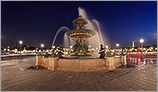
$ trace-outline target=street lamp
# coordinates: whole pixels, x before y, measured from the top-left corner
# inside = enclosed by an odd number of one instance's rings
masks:
[[[144,39],[140,39],[141,47],[143,52],[143,45]],[[142,51],[141,53],[141,59],[143,56]]]
[[[116,45],[117,49],[117,53],[119,53],[119,48],[118,50],[119,44],[118,42]]]
[[[144,39],[140,39],[141,46],[142,50],[143,48]]]
[[[44,44],[41,44],[41,48],[45,47],[44,46]]]
[[[41,44],[42,54],[43,52],[43,50],[44,44]]]
[[[140,43],[143,43],[144,41],[144,39],[140,39]]]
[[[56,46],[52,46],[53,50],[55,47]]]
[[[119,47],[119,43],[118,44],[117,42],[116,47]]]
[[[19,41],[20,47],[20,56],[21,58],[21,53],[23,41]]]

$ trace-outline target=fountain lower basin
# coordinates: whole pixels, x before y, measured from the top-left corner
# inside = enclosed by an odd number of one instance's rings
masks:
[[[59,70],[66,71],[89,71],[106,70],[112,70],[122,65],[126,65],[126,56],[114,57],[106,57],[105,59],[101,59],[97,58],[96,59],[92,58],[70,58],[72,59],[66,58],[61,59],[49,57],[40,56],[36,56],[36,66],[40,66],[39,65],[44,67],[48,69],[49,70],[55,71]]]

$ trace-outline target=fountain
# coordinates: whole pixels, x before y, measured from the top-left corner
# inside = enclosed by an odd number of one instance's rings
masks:
[[[89,19],[87,15],[85,10],[83,8],[79,7],[78,10],[80,16],[81,14],[82,18],[84,18],[88,23],[85,25],[84,25],[82,29],[88,29],[93,31],[94,33],[95,31],[95,35],[91,37],[87,38],[85,43],[91,46],[91,47],[97,49],[95,48],[99,48],[100,44],[107,45],[109,45],[106,37],[106,39],[105,38],[106,36],[104,34],[102,31],[99,23],[98,20],[94,19],[90,20],[92,19]],[[76,40],[71,37],[67,36],[65,32],[64,37],[64,39],[63,46],[68,48],[69,47],[73,45],[74,45]],[[67,27],[63,26],[64,27],[59,28],[56,33],[52,43],[52,47],[55,43],[55,41],[58,34],[62,31],[67,31],[71,30]]]
[[[98,21],[93,19],[92,21],[88,20],[84,10],[80,8],[79,9],[80,14],[78,18],[73,20],[73,24],[77,25],[76,26],[76,29],[70,30],[66,27],[62,27],[56,32],[52,45],[54,53],[55,52],[52,56],[46,57],[44,55],[42,56],[36,56],[36,66],[42,66],[50,70],[56,71],[55,70],[74,71],[80,71],[85,70],[83,71],[90,70],[110,70],[114,69],[122,64],[125,64],[126,60],[126,56],[123,56],[115,57],[110,54],[110,51],[108,56],[111,56],[109,57],[105,57],[105,48],[103,47],[105,44],[104,38],[103,38],[101,30]],[[66,33],[64,35],[64,44],[67,48],[70,44],[70,48],[67,49],[72,49],[74,53],[69,56],[73,58],[67,58],[62,56],[63,53],[65,48],[62,49],[62,46],[56,47],[53,46],[55,42],[57,35],[62,31],[66,31]],[[102,43],[101,48],[100,58],[96,57],[97,58],[88,58],[86,57],[91,55],[89,52],[89,48],[94,47],[92,48],[96,47],[99,48],[100,43],[101,45]],[[62,30],[65,29],[67,30]],[[89,47],[88,45],[89,43]]]
[[[88,51],[88,46],[86,44],[86,40],[91,37],[95,35],[95,32],[89,29],[87,29],[83,28],[85,24],[86,25],[88,22],[87,23],[86,19],[82,18],[81,14],[80,16],[72,22],[76,25],[77,29],[71,30],[65,33],[68,35],[68,36],[74,38],[76,43],[73,47],[73,49],[75,53],[76,56],[86,56]]]
[[[79,13],[79,15],[83,15],[81,16],[86,19],[88,22],[88,24],[83,27],[89,29],[90,29],[94,31],[96,34],[97,35],[95,35],[89,39],[88,40],[89,45],[90,44],[92,48],[99,48],[100,44],[106,45],[110,45],[109,44],[107,40],[107,37],[105,35],[102,30],[100,26],[100,24],[98,20],[94,19],[90,19],[87,14],[84,8],[79,7],[78,9]],[[105,40],[105,36],[106,38]]]

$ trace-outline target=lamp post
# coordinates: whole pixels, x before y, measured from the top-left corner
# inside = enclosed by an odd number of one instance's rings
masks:
[[[143,47],[144,39],[140,39],[141,47],[142,49]]]
[[[20,47],[20,56],[21,58],[21,53],[23,41],[19,41]]]
[[[143,49],[143,47],[144,39],[140,39],[141,47],[142,51]],[[143,55],[141,50],[141,58],[143,58]]]
[[[41,44],[41,47],[42,53],[43,55],[43,50],[44,44]]]
[[[119,43],[116,44],[117,50],[118,55],[119,53]]]

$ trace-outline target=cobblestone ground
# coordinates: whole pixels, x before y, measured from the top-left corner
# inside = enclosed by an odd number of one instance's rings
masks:
[[[1,62],[2,76],[1,74],[2,81],[1,85],[2,91],[156,91],[157,86],[156,75],[156,65],[153,64],[141,65],[141,68],[139,69],[136,67],[121,67],[114,69],[116,70],[108,71],[92,71],[86,72],[60,71],[50,71],[46,69],[32,70],[34,69],[29,69],[27,68],[35,64],[35,57],[28,57],[30,58],[15,59],[5,60]]]

